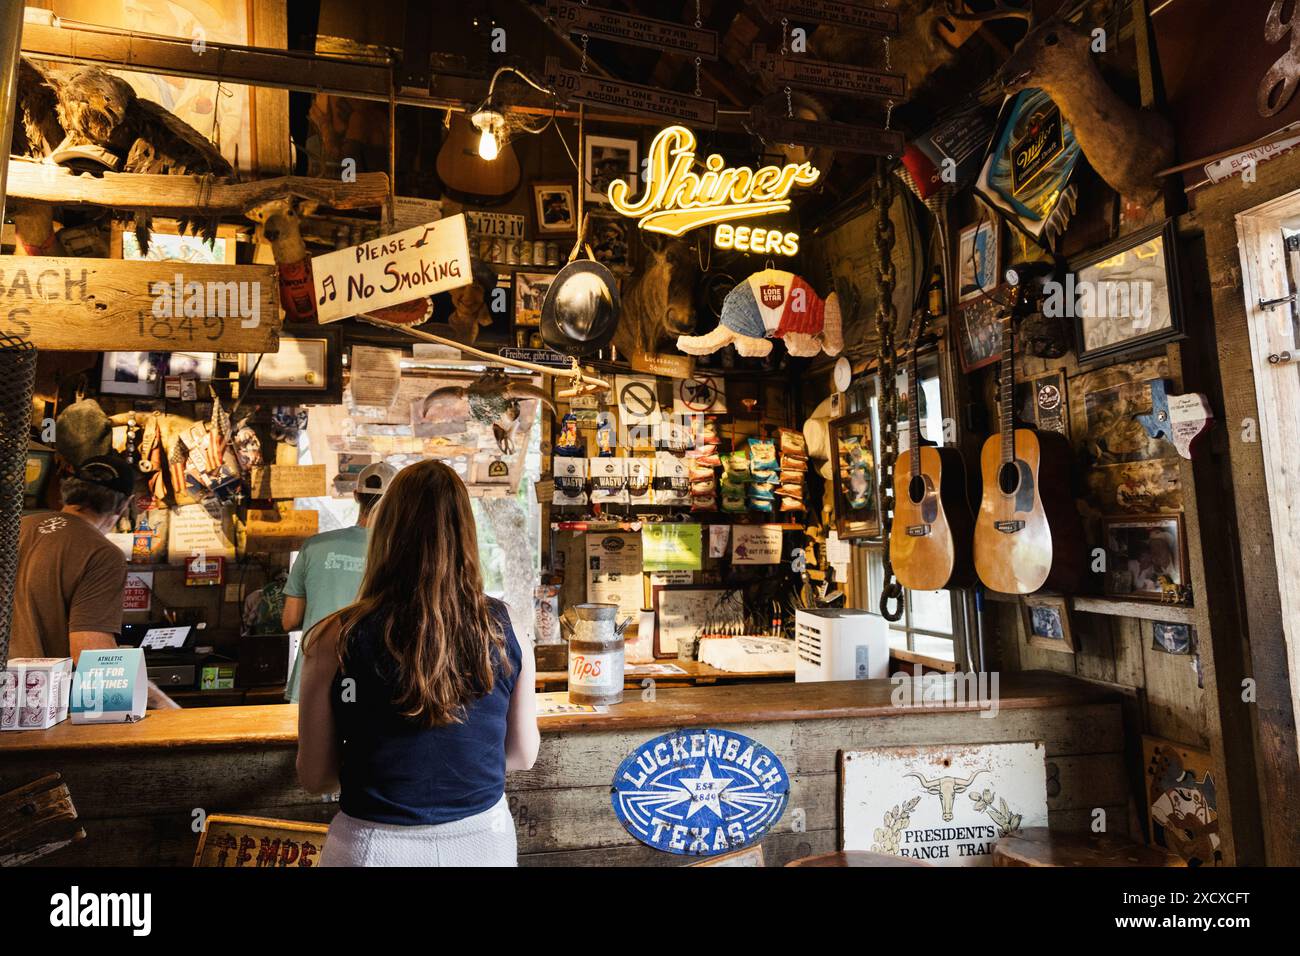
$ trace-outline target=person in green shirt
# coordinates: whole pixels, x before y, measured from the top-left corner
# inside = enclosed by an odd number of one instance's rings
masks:
[[[312,628],[320,621],[354,602],[363,576],[371,515],[397,472],[391,465],[380,462],[367,466],[359,475],[354,495],[361,509],[355,526],[314,535],[306,541],[292,567],[284,587],[285,602],[280,623],[285,631],[302,630],[302,641],[286,686],[285,700],[297,703],[303,655]]]

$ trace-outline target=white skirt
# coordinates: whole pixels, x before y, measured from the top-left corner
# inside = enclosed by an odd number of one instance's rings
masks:
[[[517,867],[517,849],[515,828],[504,793],[499,802],[487,811],[450,823],[412,826],[376,823],[354,818],[341,811],[332,819],[318,865],[328,867]]]

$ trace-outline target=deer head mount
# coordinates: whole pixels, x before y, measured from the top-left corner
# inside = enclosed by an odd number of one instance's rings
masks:
[[[947,0],[950,15],[957,20],[986,21],[1011,18],[1025,21],[1030,28],[992,80],[1008,96],[1026,88],[1040,88],[1057,104],[1065,121],[1069,123],[1084,155],[1103,180],[1124,198],[1149,204],[1159,193],[1158,171],[1172,165],[1174,151],[1171,124],[1160,114],[1129,105],[1108,86],[1092,54],[1093,39],[1071,23],[1068,12],[1037,21],[1032,11],[1032,0],[1019,6],[998,0],[993,10],[981,13],[957,12],[951,0]]]

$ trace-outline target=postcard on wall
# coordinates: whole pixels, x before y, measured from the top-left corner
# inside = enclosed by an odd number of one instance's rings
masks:
[[[171,511],[168,523],[169,536],[168,552],[171,563],[182,564],[196,555],[235,557],[232,527],[228,517],[223,513],[220,518],[214,518],[202,504],[181,505]]]

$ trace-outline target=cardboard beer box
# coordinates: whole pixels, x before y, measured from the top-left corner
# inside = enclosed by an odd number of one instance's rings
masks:
[[[16,658],[9,661],[8,669],[0,673],[0,730],[47,729],[67,719],[72,675],[72,662],[70,658]]]
[[[148,682],[144,652],[138,647],[83,651],[74,676],[70,705],[71,723],[76,724],[133,722],[143,719],[146,713]]]

